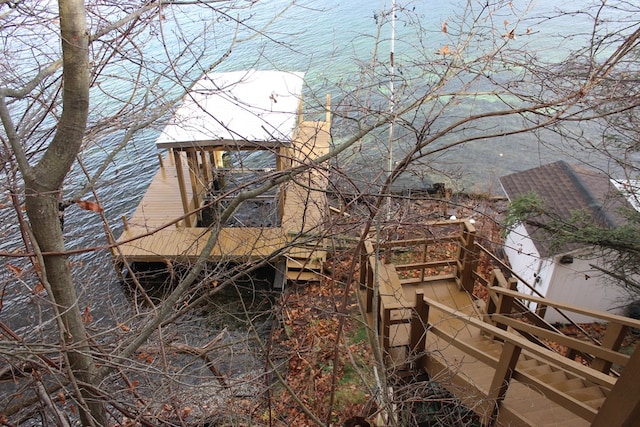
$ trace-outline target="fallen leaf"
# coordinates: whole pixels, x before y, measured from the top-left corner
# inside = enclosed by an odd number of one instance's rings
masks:
[[[44,291],[44,287],[41,282],[38,282],[33,289],[33,291],[31,291],[35,294],[38,294]]]
[[[81,209],[85,210],[89,210],[95,212],[102,212],[103,210],[101,206],[97,203],[92,201],[86,201],[78,200],[80,201],[76,201],[76,202]]]
[[[90,310],[89,306],[86,306],[83,312],[83,314],[82,319],[84,324],[91,323],[93,320],[93,318],[90,312]]]
[[[117,323],[117,325],[121,330],[125,332],[129,332],[130,330],[130,328],[124,324],[120,323]]]
[[[22,276],[23,271],[22,268],[16,266],[9,263],[6,264],[6,265],[8,269],[12,271],[18,278],[21,278]]]

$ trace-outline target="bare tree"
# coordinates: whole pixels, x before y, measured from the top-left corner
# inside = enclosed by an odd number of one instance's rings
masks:
[[[184,417],[184,405],[175,389],[191,380],[203,383],[201,371],[176,370],[167,359],[167,352],[190,353],[188,366],[202,361],[208,374],[216,372],[212,355],[234,346],[206,336],[198,346],[174,342],[182,329],[168,326],[211,297],[271,259],[239,264],[229,259],[236,269],[212,269],[206,262],[224,223],[244,201],[296,179],[311,168],[325,174],[330,163],[335,192],[346,209],[358,214],[331,225],[323,237],[333,238],[337,229],[354,243],[350,270],[336,281],[345,282],[332,306],[337,317],[331,369],[330,398],[321,411],[309,405],[303,391],[293,389],[281,375],[279,380],[296,406],[312,422],[323,426],[333,415],[336,380],[345,344],[341,333],[348,318],[353,279],[365,235],[375,228],[389,235],[403,226],[400,209],[382,209],[403,204],[394,184],[408,175],[444,178],[452,172],[434,162],[461,146],[528,135],[559,136],[566,142],[592,142],[576,135],[576,123],[607,123],[605,135],[630,136],[634,128],[624,118],[635,111],[635,100],[610,98],[612,87],[632,89],[637,27],[632,23],[616,32],[599,33],[600,18],[608,5],[593,10],[593,34],[578,66],[561,60],[551,64],[536,57],[535,37],[541,22],[563,14],[524,19],[529,9],[517,10],[511,2],[470,3],[436,29],[426,29],[410,9],[395,10],[415,42],[395,57],[395,68],[381,51],[384,44],[383,26],[391,15],[378,14],[379,32],[373,36],[374,56],[362,62],[359,78],[344,85],[333,112],[337,118],[334,133],[341,136],[329,154],[273,176],[240,193],[218,218],[198,259],[181,270],[170,261],[178,283],[157,301],[142,292],[148,306],[123,319],[118,318],[109,330],[87,331],[86,292],[79,296],[69,263],[71,254],[61,226],[61,213],[87,192],[100,189],[100,178],[116,155],[148,127],[161,125],[191,81],[220,64],[240,41],[239,30],[270,39],[265,28],[256,28],[231,12],[245,3],[210,1],[197,4],[207,18],[195,32],[180,31],[182,7],[190,4],[100,2],[90,7],[78,0],[60,0],[58,10],[48,9],[50,2],[1,2],[4,79],[0,85],[0,114],[3,124],[3,168],[15,208],[15,222],[23,231],[25,248],[38,279],[31,278],[30,291],[35,291],[39,280],[47,291],[58,327],[59,347],[46,340],[25,340],[18,334],[12,335],[11,347],[1,354],[17,366],[28,361],[37,370],[51,370],[54,382],[38,381],[38,399],[54,408],[44,396],[70,386],[84,425],[108,425],[108,409],[145,424]],[[119,135],[100,165],[89,172],[81,185],[69,185],[68,172],[85,151],[97,148],[104,135]],[[247,382],[279,375],[278,362],[257,330],[249,310],[241,310],[266,357],[266,376],[256,375]],[[159,374],[164,395],[154,403],[141,394],[139,382]],[[210,57],[193,47],[218,42],[211,26],[226,22],[224,45]],[[144,46],[155,43],[166,53],[160,57],[149,55]],[[29,222],[22,222],[20,203],[25,203]],[[371,167],[391,156],[391,167]],[[22,37],[23,42],[12,50],[8,42]],[[394,79],[394,93],[386,90],[388,79]],[[25,39],[25,28],[41,29]],[[216,378],[218,390],[225,389],[224,378]],[[62,47],[52,46],[49,39],[62,40]],[[395,133],[388,137],[388,123],[394,123]],[[94,247],[79,247],[78,251],[99,251]],[[612,7],[633,7],[620,1]],[[368,173],[360,179],[364,163]],[[17,256],[8,249],[2,255]],[[50,357],[53,352],[64,360]]]

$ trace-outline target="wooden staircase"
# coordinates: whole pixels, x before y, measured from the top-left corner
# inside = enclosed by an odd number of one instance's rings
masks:
[[[503,331],[500,335],[509,340],[501,341],[485,335],[478,329],[473,335],[458,340],[449,334],[435,332],[427,341],[425,369],[436,378],[465,404],[480,415],[485,424],[535,426],[561,425],[565,426],[589,426],[615,383],[615,379],[602,374],[586,372],[588,368],[545,349],[538,350],[549,353],[543,357],[539,354],[534,354],[515,345],[515,342],[526,348],[531,345],[514,333]]]
[[[630,356],[619,351],[629,328],[640,329],[640,321],[520,293],[513,289],[513,282],[505,280],[500,270],[495,269],[488,280],[465,271],[475,260],[461,249],[456,258],[439,262],[458,266],[451,274],[426,275],[424,269],[435,266],[434,261],[398,266],[398,271],[413,268],[417,274],[399,276],[395,265],[377,259],[375,247],[369,242],[365,242],[365,252],[361,256],[360,284],[362,305],[370,326],[377,315],[379,340],[389,372],[402,375],[411,370],[416,377],[424,370],[432,380],[447,388],[458,400],[477,414],[485,426],[635,426],[640,418],[640,350]],[[601,341],[590,342],[566,336],[528,310],[525,305],[528,300],[546,308],[598,318],[608,326]],[[482,281],[488,293],[488,300],[481,304],[470,295],[474,282]],[[468,235],[461,240],[460,248],[470,248]],[[385,242],[388,249],[406,242]],[[552,349],[562,345],[568,350],[561,354]]]
[[[290,282],[319,282],[323,274],[323,267],[326,260],[327,251],[317,245],[315,246],[305,245],[292,248],[286,255],[286,279]]]

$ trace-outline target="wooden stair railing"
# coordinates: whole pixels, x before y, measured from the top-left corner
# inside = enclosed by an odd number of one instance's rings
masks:
[[[490,295],[495,295],[506,301],[516,299],[543,303],[550,307],[564,311],[586,315],[598,319],[603,323],[607,323],[607,328],[604,337],[600,346],[593,343],[566,336],[540,327],[528,324],[511,317],[511,313],[504,311],[489,315],[492,322],[505,328],[508,327],[534,335],[540,339],[551,340],[568,347],[570,354],[583,353],[594,357],[590,367],[608,375],[614,363],[623,367],[629,362],[629,356],[618,352],[622,342],[630,328],[640,329],[640,321],[634,319],[564,303],[549,300],[545,298],[535,297],[500,287],[489,287]]]
[[[412,325],[426,325],[423,335],[412,330],[410,346],[414,354],[424,354],[424,359],[431,359],[443,353],[443,349],[433,349],[422,347],[427,335],[434,334],[444,346],[453,346],[469,357],[480,361],[481,365],[470,363],[477,372],[466,370],[463,365],[457,365],[451,360],[446,362],[456,374],[468,378],[467,385],[481,391],[485,399],[484,404],[477,407],[486,424],[491,425],[504,413],[513,419],[534,425],[547,425],[539,419],[548,419],[553,407],[561,407],[576,415],[576,419],[570,419],[565,415],[558,422],[580,425],[580,418],[587,425],[595,419],[599,407],[615,384],[616,379],[597,370],[592,369],[532,343],[522,337],[472,317],[463,316],[448,307],[417,293],[415,315],[418,319],[413,320]],[[433,308],[465,323],[480,332],[474,341],[465,341],[444,331],[439,325],[428,324],[428,314]],[[473,381],[474,375],[487,375],[487,366],[493,373],[488,386],[481,387]],[[520,401],[513,397],[504,405],[508,390],[515,387],[523,397]],[[613,359],[608,351],[604,351],[598,354],[605,360]],[[498,341],[486,337],[495,337]]]

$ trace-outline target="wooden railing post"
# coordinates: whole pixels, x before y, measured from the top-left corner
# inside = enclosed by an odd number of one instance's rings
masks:
[[[462,244],[459,253],[458,265],[460,270],[458,273],[461,287],[469,293],[473,293],[473,288],[474,284],[473,273],[477,265],[478,254],[475,244],[475,237],[476,231],[472,224],[468,221],[464,221],[462,224],[463,229],[462,234]]]
[[[422,368],[426,344],[426,336],[429,324],[428,323],[429,307],[424,298],[424,289],[418,289],[415,293],[415,307],[411,317],[410,334],[410,351],[415,359],[415,364],[417,368]]]
[[[631,427],[636,426],[640,417],[640,381],[637,380],[640,376],[640,350],[636,349],[624,369],[621,376],[617,381],[605,400],[592,423],[592,427],[606,427],[610,426]]]
[[[502,351],[492,382],[488,395],[489,402],[494,402],[492,415],[487,425],[493,426],[497,418],[501,403],[504,399],[517,362],[521,351],[521,348],[508,341],[504,343]]]
[[[383,307],[381,307],[383,315],[382,314],[381,329],[381,342],[382,348],[385,354],[389,354],[390,344],[390,337],[391,315],[391,309]]]
[[[611,350],[618,351],[628,331],[628,326],[613,322],[611,322],[607,325],[607,329],[601,342],[601,346]],[[591,364],[592,368],[606,374],[608,374],[611,368],[612,363],[596,357]]]

